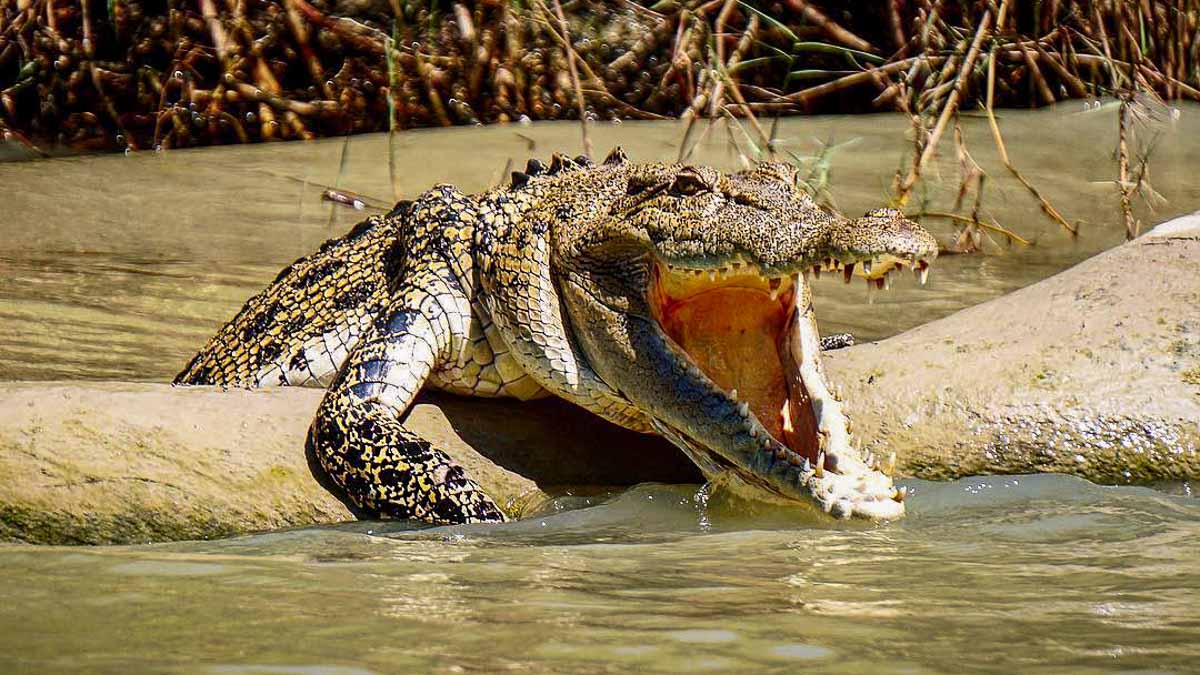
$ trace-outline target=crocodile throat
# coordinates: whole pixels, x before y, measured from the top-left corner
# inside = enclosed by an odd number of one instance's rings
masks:
[[[663,329],[713,382],[739,401],[743,401],[772,436],[809,461],[815,463],[821,450],[817,418],[791,349],[794,321],[789,321],[796,299],[797,285],[791,277],[768,279],[753,273],[723,272],[695,272],[659,267],[652,295],[652,306]]]
[[[711,271],[680,268],[656,263],[648,298],[661,328],[714,384],[740,403],[784,449],[786,462],[808,468],[806,485],[821,505],[830,511],[886,519],[902,513],[903,492],[896,492],[883,463],[853,447],[840,398],[826,380],[820,358],[820,344],[807,284],[801,275],[768,277],[752,265],[739,265]]]

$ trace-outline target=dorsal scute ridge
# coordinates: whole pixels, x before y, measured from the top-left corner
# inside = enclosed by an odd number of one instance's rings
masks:
[[[511,188],[515,190],[525,187],[534,177],[559,175],[566,172],[608,166],[613,166],[623,164],[629,161],[627,156],[621,147],[617,146],[613,148],[601,163],[597,165],[589,156],[581,155],[572,158],[557,152],[552,155],[548,165],[536,158],[530,158],[527,162],[524,171],[513,171],[511,175]]]

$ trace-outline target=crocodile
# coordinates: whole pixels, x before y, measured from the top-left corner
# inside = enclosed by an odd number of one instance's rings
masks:
[[[728,174],[703,165],[631,162],[618,147],[602,163],[555,154],[547,165],[535,158],[506,185],[471,196],[445,183],[368,220],[287,267],[214,335],[176,378],[174,383],[236,386],[309,385],[326,387],[307,439],[324,472],[367,515],[443,524],[504,521],[507,515],[447,454],[404,427],[405,414],[423,387],[469,396],[531,398],[559,396],[629,430],[660,434],[679,448],[709,477],[727,476],[768,496],[812,504],[837,517],[887,520],[903,516],[905,491],[893,483],[894,460],[872,456],[855,444],[841,399],[823,371],[808,275],[839,271],[848,282],[857,269],[871,287],[887,285],[888,275],[910,267],[922,281],[938,248],[932,235],[894,209],[878,209],[854,220],[823,210],[798,186],[795,166],[773,161]]]

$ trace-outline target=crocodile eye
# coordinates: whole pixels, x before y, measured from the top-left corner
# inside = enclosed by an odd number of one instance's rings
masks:
[[[699,173],[685,169],[679,172],[676,176],[670,188],[672,194],[683,196],[688,196],[695,195],[708,190],[710,186]]]

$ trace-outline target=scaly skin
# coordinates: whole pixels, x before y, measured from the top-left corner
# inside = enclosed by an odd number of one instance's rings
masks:
[[[329,387],[310,429],[310,442],[324,468],[358,506],[383,516],[445,523],[503,521],[504,513],[447,455],[402,427],[404,415],[423,386],[474,396],[562,397],[626,428],[662,434],[684,450],[708,475],[731,470],[745,481],[787,497],[810,499],[836,515],[887,519],[904,513],[885,464],[856,451],[816,356],[820,348],[803,271],[815,266],[836,269],[884,256],[923,268],[937,250],[931,235],[893,211],[878,211],[853,221],[823,212],[796,187],[794,170],[785,164],[763,164],[751,171],[725,175],[707,167],[631,163],[616,149],[601,166],[555,155],[548,169],[535,160],[507,186],[470,197],[445,184],[368,221],[287,268],[213,337],[175,381],[180,384],[265,385],[321,384]],[[765,344],[763,375],[739,375],[742,362],[722,350],[755,349]],[[732,326],[757,311],[765,317],[749,331]]]

